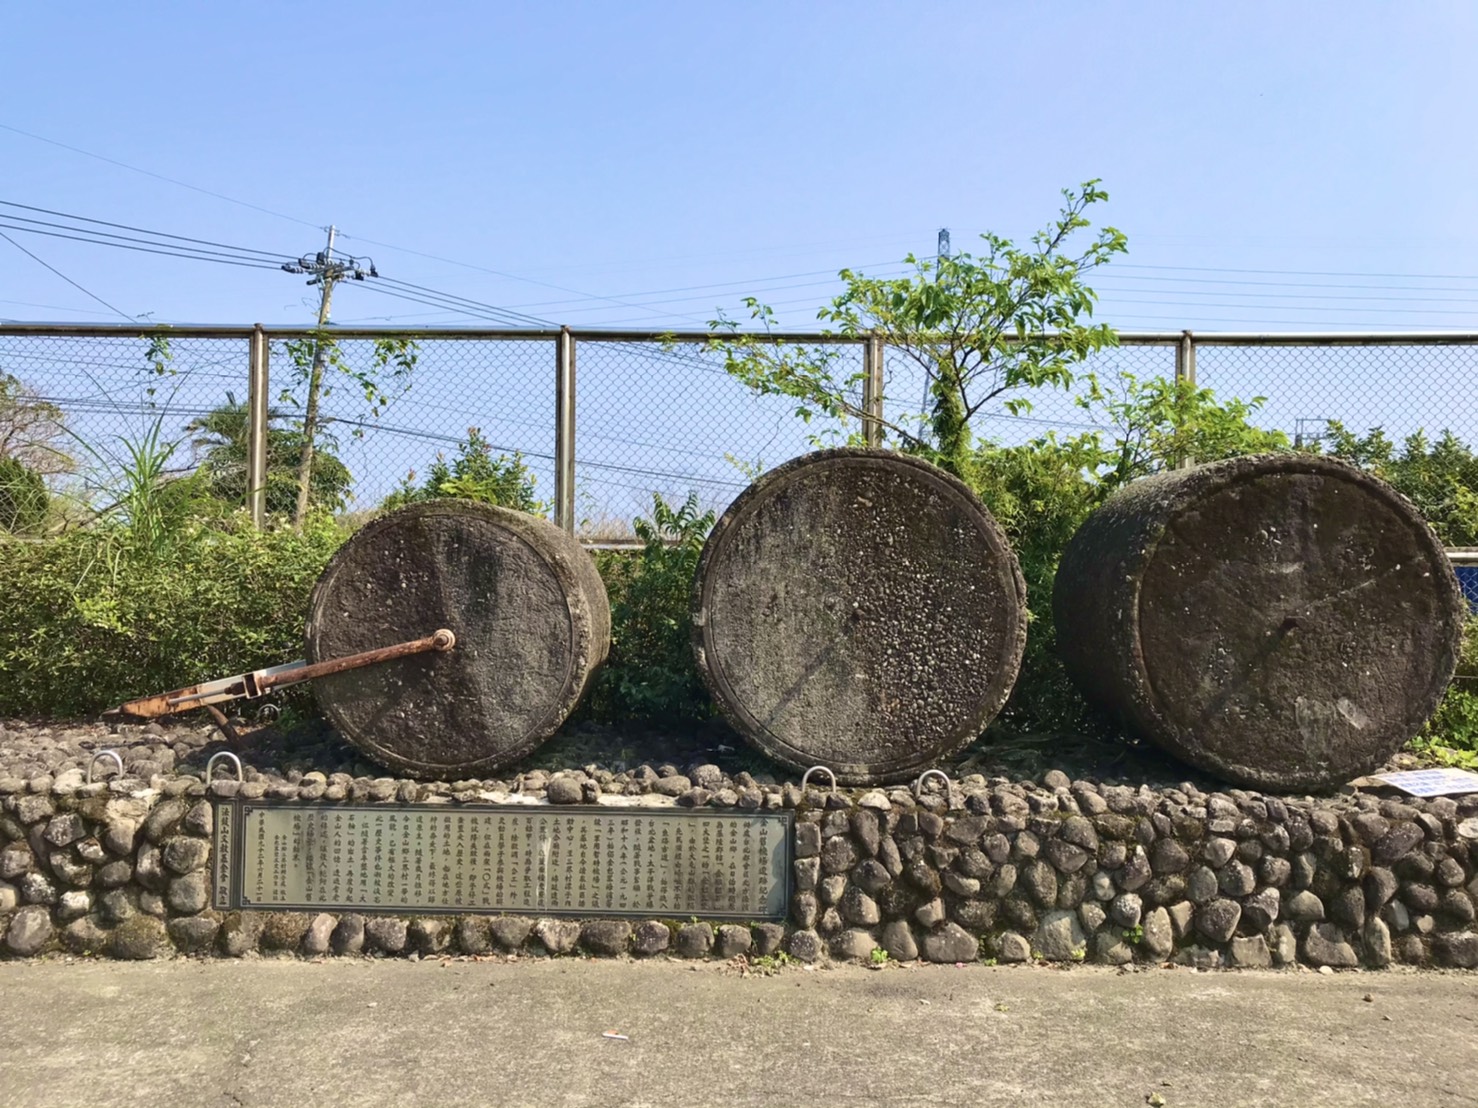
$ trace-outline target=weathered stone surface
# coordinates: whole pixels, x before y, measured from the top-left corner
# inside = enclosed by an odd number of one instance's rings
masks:
[[[1234,933],[1241,916],[1241,906],[1235,901],[1222,898],[1217,898],[1199,906],[1196,911],[1195,925],[1197,930],[1208,939],[1218,943],[1227,941]]]
[[[406,949],[408,937],[408,925],[406,920],[390,917],[375,917],[367,920],[364,926],[364,945],[366,950],[393,955],[402,953]],[[578,925],[575,925],[575,938],[578,938]],[[570,943],[570,949],[574,946],[573,939]]]
[[[568,954],[574,951],[580,938],[581,926],[578,921],[546,918],[537,921],[533,926],[533,934],[550,954],[559,955]]]
[[[632,948],[633,953],[639,956],[653,956],[667,950],[671,940],[671,931],[667,925],[658,921],[648,920],[638,925],[633,933]]]
[[[827,840],[821,851],[821,867],[824,872],[830,874],[841,874],[851,869],[857,862],[856,852],[851,842],[846,836],[836,835]]]
[[[315,680],[317,701],[340,733],[378,763],[422,777],[474,776],[518,760],[554,731],[574,707],[609,651],[609,602],[593,561],[573,537],[539,516],[464,500],[445,499],[411,505],[375,519],[355,532],[328,564],[311,594],[306,630],[306,654],[309,662],[338,657],[427,633],[428,612],[456,631],[457,643],[450,652],[416,655]]]
[[[847,887],[847,881],[844,875],[835,874],[823,879],[818,886],[818,895],[822,905],[834,905],[840,900]]]
[[[1165,473],[1124,487],[1085,521],[1064,551],[1053,599],[1059,649],[1071,677],[1100,702],[1175,756],[1239,784],[1290,791],[1332,788],[1376,768],[1407,742],[1416,723],[1430,715],[1453,673],[1467,612],[1457,581],[1434,534],[1412,506],[1370,475],[1329,457],[1287,453],[1247,456]],[[1296,637],[1297,650],[1270,650],[1269,643]],[[1236,674],[1234,706],[1221,701]],[[1349,563],[1352,548],[1364,552],[1358,569]]]
[[[583,796],[583,790],[580,782],[567,775],[558,774],[546,784],[546,797],[550,804],[559,805],[573,805],[581,803]]]
[[[816,890],[820,869],[819,858],[812,856],[804,858],[798,858],[794,863],[794,892],[810,892]]]
[[[166,956],[173,950],[165,923],[151,916],[139,914],[118,925],[112,932],[110,937],[109,952],[113,957],[126,960],[148,960]]]
[[[1122,932],[1115,930],[1106,930],[1093,935],[1094,960],[1103,964],[1114,965],[1123,965],[1133,961],[1134,955],[1133,947],[1124,939]]]
[[[753,938],[749,927],[735,924],[718,926],[715,937],[713,952],[718,958],[727,959],[750,953],[753,943]]]
[[[1032,941],[1033,949],[1044,959],[1050,961],[1065,961],[1082,960],[1086,954],[1086,939],[1076,913],[1063,910],[1044,913]]]
[[[170,882],[166,896],[166,902],[174,912],[186,915],[192,915],[203,910],[208,902],[210,888],[207,873],[197,871],[176,878]]]
[[[1366,905],[1364,892],[1359,885],[1350,885],[1344,887],[1327,902],[1327,914],[1329,919],[1352,932],[1357,932],[1364,926],[1366,919]]]
[[[1266,940],[1261,934],[1248,937],[1235,937],[1231,939],[1227,952],[1228,965],[1237,968],[1264,969],[1272,965],[1272,955]]]
[[[1143,935],[1140,946],[1153,958],[1160,959],[1168,957],[1174,946],[1174,938],[1170,916],[1166,908],[1159,907],[1152,910],[1145,916],[1142,925]]]
[[[818,898],[815,894],[807,892],[793,894],[791,901],[791,917],[800,929],[809,929],[814,927],[819,916],[820,910],[820,904]]]
[[[478,916],[467,916],[459,919],[454,929],[454,939],[456,948],[466,955],[484,955],[492,949],[492,940],[488,919]]]
[[[1222,894],[1229,897],[1241,897],[1250,894],[1256,886],[1255,875],[1249,866],[1238,860],[1231,860],[1218,873],[1218,885]]]
[[[364,917],[356,914],[347,914],[340,919],[331,933],[330,942],[333,953],[337,955],[350,955],[360,953],[364,947],[366,923]]]
[[[1045,861],[1034,860],[1029,862],[1020,870],[1017,880],[1018,885],[1026,891],[1037,905],[1043,908],[1051,908],[1055,906],[1058,890],[1058,876],[1053,867]]]
[[[792,933],[787,943],[787,952],[796,959],[804,963],[814,963],[820,958],[824,948],[820,936],[813,930],[800,930]]]
[[[916,960],[919,956],[919,950],[911,929],[904,920],[893,920],[882,929],[881,946],[893,960],[903,962]]]
[[[65,847],[85,837],[87,832],[82,818],[75,813],[68,812],[54,816],[48,823],[43,833],[45,841],[55,847]]]
[[[1377,968],[1387,966],[1393,959],[1393,951],[1392,940],[1389,929],[1381,919],[1374,917],[1365,926],[1362,935],[1367,962]]]
[[[1154,874],[1148,857],[1141,846],[1136,846],[1114,876],[1119,889],[1128,892],[1136,891],[1149,881]]]
[[[888,872],[879,861],[871,858],[863,860],[852,872],[851,879],[853,884],[869,895],[875,894],[889,885],[892,879]]]
[[[830,940],[831,957],[840,961],[868,962],[877,946],[876,940],[869,930],[853,928],[841,931]]]
[[[302,949],[305,954],[312,956],[324,955],[330,951],[332,937],[338,922],[336,917],[327,913],[319,913],[311,921],[302,939]]]
[[[818,855],[821,848],[821,836],[820,827],[816,824],[799,823],[795,826],[794,837],[794,853],[797,858],[805,858]]]
[[[998,526],[966,486],[926,463],[891,452],[843,450],[814,453],[770,471],[737,499],[709,535],[698,570],[693,613],[695,654],[722,711],[751,742],[792,767],[828,764],[845,784],[909,778],[974,739],[1007,699],[1027,634],[1024,592],[1015,560]],[[864,636],[846,631],[860,625],[870,629]],[[817,643],[830,644],[818,664]],[[807,534],[813,541],[797,545],[796,534]],[[783,586],[785,603],[773,601]]]
[[[914,915],[919,924],[926,928],[931,928],[944,920],[947,915],[943,901],[938,898],[934,898],[917,909]]]
[[[1131,928],[1140,924],[1143,908],[1140,897],[1132,893],[1126,893],[1118,896],[1111,903],[1109,909],[1109,917],[1121,926]]]
[[[714,936],[713,928],[707,923],[686,923],[680,927],[676,936],[675,949],[679,956],[689,958],[698,958],[705,957],[713,946]]]
[[[159,845],[167,838],[177,832],[187,811],[185,802],[175,797],[158,803],[144,819],[142,827],[143,836],[148,842]]]
[[[33,871],[22,875],[16,884],[22,900],[27,904],[46,905],[55,904],[59,895],[54,883],[42,873]]]
[[[298,950],[305,934],[311,922],[311,918],[305,913],[291,912],[274,912],[265,914],[262,920],[259,941],[259,946],[266,951],[290,952]]]
[[[187,954],[207,954],[214,946],[220,927],[220,918],[212,912],[170,919],[166,925],[167,934],[178,951]]]
[[[1218,895],[1220,888],[1216,872],[1205,866],[1198,866],[1191,871],[1186,880],[1185,894],[1193,904],[1204,904]]]
[[[881,922],[881,914],[877,902],[856,885],[851,885],[839,902],[839,910],[843,918],[849,922],[860,926],[869,927]]]
[[[17,956],[32,956],[43,950],[52,939],[54,934],[50,911],[43,905],[30,905],[19,910],[11,918],[5,934],[5,949]]]
[[[1282,914],[1287,918],[1296,922],[1321,921],[1325,919],[1325,907],[1322,901],[1313,893],[1307,890],[1301,890],[1284,899]]]
[[[1001,934],[998,943],[998,960],[1003,963],[1018,963],[1028,961],[1031,956],[1031,948],[1027,939],[1014,931],[1006,931]]]
[[[1445,965],[1467,969],[1478,968],[1478,934],[1470,930],[1458,933],[1438,935],[1433,942],[1433,951],[1439,961]]]
[[[938,963],[972,962],[978,957],[979,945],[977,939],[952,922],[946,922],[941,928],[924,935],[921,948],[924,959]]]
[[[585,922],[580,931],[579,944],[582,948],[595,954],[613,956],[625,953],[632,936],[631,924],[624,920],[592,920]]]
[[[1254,893],[1242,902],[1243,919],[1254,931],[1264,932],[1278,919],[1281,912],[1281,900],[1277,890],[1272,888],[1264,888]]]
[[[95,917],[89,916],[74,920],[61,929],[59,937],[63,948],[74,954],[94,955],[106,952],[109,942],[109,932],[100,927]]]
[[[1422,829],[1414,823],[1406,822],[1392,825],[1372,847],[1372,860],[1379,865],[1388,865],[1405,855],[1421,843],[1424,837]]]
[[[1314,965],[1341,968],[1353,967],[1359,964],[1353,948],[1346,940],[1340,929],[1332,923],[1314,923],[1309,928],[1304,940],[1303,951],[1305,958]]]

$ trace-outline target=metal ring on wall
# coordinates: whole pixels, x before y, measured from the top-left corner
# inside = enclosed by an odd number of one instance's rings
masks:
[[[210,782],[217,761],[221,759],[228,759],[235,765],[236,775],[236,780],[240,782],[244,781],[244,773],[241,761],[237,755],[228,751],[219,751],[210,758],[207,764],[205,776],[206,784]]]
[[[811,767],[805,771],[801,780],[800,788],[803,794],[807,786],[810,778],[812,774],[818,771],[825,772],[831,781],[831,785],[830,792],[834,794],[837,790],[837,782],[834,772],[827,767],[822,765],[817,765]]]
[[[94,766],[100,759],[111,758],[117,767],[117,776],[122,776],[124,772],[124,766],[120,755],[114,750],[106,749],[95,752],[88,764],[85,779],[86,784],[94,784]]]
[[[944,771],[936,768],[924,771],[914,783],[913,790],[915,798],[920,798],[924,782],[931,777],[938,777],[944,784],[946,799],[952,792],[954,787],[952,781]]]

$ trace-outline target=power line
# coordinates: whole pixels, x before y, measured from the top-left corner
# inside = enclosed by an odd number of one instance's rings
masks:
[[[170,257],[182,258],[250,268],[269,269],[279,269],[279,265],[253,260],[239,260],[206,256],[199,253],[181,252],[182,249],[157,249],[97,238],[97,232],[74,235],[5,223],[0,223],[0,227],[13,231],[124,249]],[[170,244],[158,244],[165,247]]]
[[[324,229],[319,225],[194,185],[86,150],[32,133],[1,122],[0,128],[22,136],[76,153],[205,195],[265,214],[305,226]]]
[[[0,230],[0,237],[4,239],[17,249],[72,286],[121,317],[131,322],[136,322],[133,318],[99,296],[92,292],[21,245]]]
[[[77,221],[91,223],[144,234],[157,238],[169,238],[205,246],[219,247],[240,253],[262,255],[270,259],[278,260],[289,255],[280,252],[266,251],[146,229],[124,224],[4,200],[0,200],[1,205]],[[48,226],[61,226],[47,223]],[[30,220],[25,222],[44,222]],[[19,219],[24,217],[10,216]]]

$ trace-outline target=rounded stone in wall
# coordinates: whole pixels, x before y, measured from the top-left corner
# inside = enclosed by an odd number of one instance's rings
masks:
[[[1018,672],[1026,634],[1025,590],[1017,562],[999,525],[966,485],[925,461],[881,450],[844,449],[819,452],[780,466],[750,486],[724,513],[705,544],[693,592],[693,640],[697,663],[724,715],[753,745],[792,768],[826,765],[847,785],[904,779],[956,752],[977,737],[1004,704]]]

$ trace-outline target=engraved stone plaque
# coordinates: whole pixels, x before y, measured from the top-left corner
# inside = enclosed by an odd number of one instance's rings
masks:
[[[788,902],[793,814],[608,807],[496,806],[360,806],[262,803],[236,800],[218,805],[216,825],[216,907],[258,910],[356,910],[364,912],[497,913],[596,916],[696,916],[744,920],[784,918]]]

